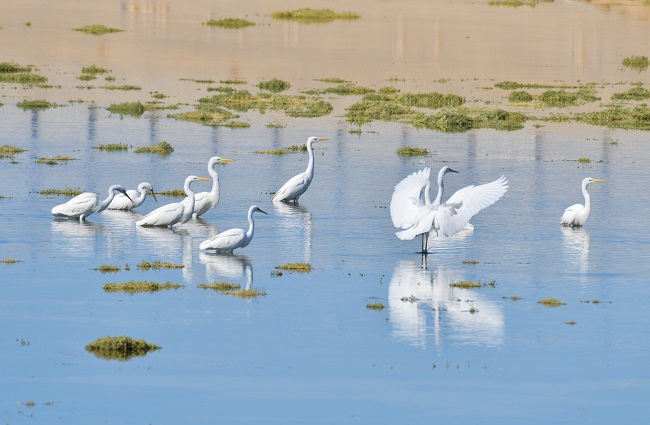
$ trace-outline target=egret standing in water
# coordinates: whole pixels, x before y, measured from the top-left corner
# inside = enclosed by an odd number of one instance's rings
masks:
[[[314,156],[312,146],[313,142],[328,140],[327,138],[310,137],[306,143],[309,159],[308,165],[306,171],[293,177],[284,184],[276,193],[273,198],[273,202],[287,202],[292,201],[297,203],[300,196],[305,193],[312,181],[314,176]]]
[[[561,218],[561,225],[566,226],[581,226],[585,224],[589,217],[591,208],[590,196],[587,190],[587,186],[592,183],[603,182],[606,180],[589,178],[585,178],[582,182],[582,192],[585,199],[585,205],[579,204],[575,204],[567,208]]]
[[[184,185],[185,192],[189,200],[187,204],[179,203],[173,203],[162,206],[151,212],[135,223],[140,226],[153,226],[170,227],[176,224],[183,224],[190,220],[194,210],[194,194],[190,187],[190,183],[197,181],[209,181],[209,179],[191,175],[186,178]]]
[[[130,210],[138,207],[143,204],[149,191],[157,203],[157,199],[151,184],[146,182],[144,182],[139,184],[137,190],[127,190],[126,194],[117,194],[107,208],[110,210]]]
[[[122,185],[114,185],[109,187],[108,192],[108,197],[101,202],[97,194],[89,192],[82,193],[63,204],[58,205],[52,208],[51,212],[54,216],[62,218],[73,218],[82,221],[91,214],[102,212],[107,208],[114,198],[116,192],[124,194],[128,198],[126,190]]]
[[[505,175],[493,182],[477,186],[471,185],[461,189],[454,193],[446,202],[442,203],[444,188],[444,176],[450,172],[458,173],[445,165],[438,174],[438,193],[433,203],[430,199],[430,168],[427,167],[410,175],[396,185],[392,197],[390,207],[391,218],[395,227],[405,229],[396,233],[398,238],[404,240],[413,240],[417,235],[422,235],[422,254],[428,254],[428,235],[432,231],[439,237],[449,237],[459,232],[467,226],[471,218],[483,209],[493,204],[503,196],[508,188]]]
[[[192,216],[195,219],[202,215],[212,208],[216,207],[219,201],[220,193],[219,174],[214,170],[214,166],[218,163],[234,162],[234,160],[213,156],[208,163],[208,171],[213,181],[213,185],[210,192],[201,192],[194,194],[195,201],[194,212]],[[182,202],[184,204],[189,202],[189,198],[185,198]]]
[[[218,234],[209,239],[203,241],[199,246],[201,250],[215,250],[218,252],[227,252],[232,253],[234,249],[243,248],[249,245],[252,240],[254,233],[254,226],[253,213],[257,211],[265,214],[269,214],[254,205],[249,208],[248,215],[249,228],[246,232],[244,229],[238,228],[229,229]]]

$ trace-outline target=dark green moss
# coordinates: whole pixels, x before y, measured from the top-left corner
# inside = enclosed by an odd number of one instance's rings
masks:
[[[238,18],[225,18],[220,20],[210,19],[202,24],[209,26],[214,26],[222,28],[231,29],[238,29],[257,25],[253,22]]]
[[[168,281],[163,283],[160,283],[152,281],[135,281],[133,280],[126,283],[108,283],[103,286],[103,290],[106,292],[124,292],[132,294],[143,292],[149,292],[151,293],[164,290],[178,289],[184,287],[184,285],[172,283]]]
[[[126,361],[137,356],[143,356],[152,351],[158,350],[162,347],[149,343],[143,339],[137,340],[127,336],[109,337],[107,336],[96,340],[87,345],[85,349],[96,356],[106,360],[113,360]]]
[[[180,269],[186,267],[182,264],[175,264],[167,262],[156,261],[152,262],[154,263],[143,260],[137,266],[138,269],[144,270],[148,270],[153,269],[153,270],[166,269]]]
[[[262,90],[271,91],[269,92],[278,93],[284,91],[290,88],[292,86],[288,82],[274,78],[273,79],[266,81],[261,82],[256,86]]]
[[[288,271],[301,272],[311,272],[312,268],[311,264],[304,262],[298,262],[296,263],[288,263],[281,265],[275,267],[276,269]]]
[[[632,57],[627,57],[622,60],[622,66],[641,72],[646,70],[650,64],[648,57],[644,56],[630,56]]]
[[[362,18],[359,14],[351,12],[336,13],[330,9],[321,9],[301,8],[303,9],[287,10],[273,12],[270,16],[275,19],[284,20],[290,20],[302,23],[327,23],[332,22],[335,20],[346,20],[350,21]]]
[[[103,25],[97,24],[86,26],[84,27],[76,28],[73,30],[93,35],[97,35],[97,36],[106,34],[111,33],[123,32],[123,30],[118,29],[114,28],[110,28]]]
[[[139,147],[134,150],[134,153],[151,153],[161,155],[167,155],[174,152],[174,148],[166,141],[162,141],[157,144],[150,146]]]
[[[45,100],[23,100],[25,101],[17,102],[16,106],[23,109],[36,110],[40,110],[57,107],[58,106],[56,103],[52,103]]]
[[[576,118],[578,122],[583,122],[589,124],[609,127],[614,128],[642,130],[650,130],[650,109],[645,106],[638,106],[627,108],[615,105],[600,111],[590,112],[578,114]]]
[[[113,104],[106,108],[110,112],[121,115],[127,115],[132,116],[137,118],[142,116],[146,109],[144,105],[139,101],[135,102],[125,102],[117,104]]]
[[[414,147],[408,146],[404,146],[406,147],[401,147],[397,149],[396,153],[400,156],[408,157],[417,156],[425,156],[429,155],[429,151],[425,148]]]

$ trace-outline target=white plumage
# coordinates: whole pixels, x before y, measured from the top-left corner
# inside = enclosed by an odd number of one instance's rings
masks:
[[[329,140],[326,138],[310,137],[306,143],[309,159],[308,165],[306,171],[293,177],[284,184],[276,193],[273,198],[273,202],[287,202],[291,201],[298,202],[298,198],[305,193],[312,181],[314,176],[314,157],[312,145],[315,141]]]
[[[248,246],[252,240],[254,233],[254,226],[253,213],[257,211],[265,214],[269,214],[254,205],[249,208],[248,215],[249,228],[246,232],[244,229],[238,228],[229,229],[216,235],[209,239],[202,241],[199,247],[202,250],[215,250],[219,252],[228,252],[232,253],[234,249],[241,248]]]
[[[587,190],[587,186],[592,183],[606,181],[601,179],[585,178],[582,182],[582,192],[585,199],[585,204],[575,204],[567,208],[561,218],[561,225],[566,226],[581,226],[585,224],[589,217],[591,208],[590,196]]]
[[[150,192],[157,203],[157,200],[152,185],[146,182],[144,182],[139,184],[137,190],[127,190],[126,195],[119,193],[114,198],[107,208],[110,210],[130,210],[141,206],[144,202],[148,193]]]
[[[208,171],[213,181],[213,185],[210,192],[200,192],[195,194],[195,201],[194,212],[192,216],[195,219],[204,214],[212,208],[215,208],[218,204],[220,196],[220,185],[218,173],[214,170],[214,166],[218,163],[234,162],[234,160],[213,156],[208,163]],[[189,198],[185,198],[182,202],[184,204],[189,202]]]
[[[446,237],[454,235],[466,227],[473,216],[483,209],[493,204],[503,196],[507,190],[507,181],[504,176],[490,183],[477,186],[472,185],[461,189],[454,193],[446,202],[442,203],[442,198],[444,190],[444,176],[449,172],[458,172],[446,166],[441,169],[438,175],[438,192],[434,201],[430,202],[430,169],[427,167],[410,175],[396,185],[390,204],[391,218],[395,227],[405,229],[395,233],[401,240],[410,240],[422,234],[422,253],[427,253],[427,241],[430,232],[435,232],[435,236]]]
[[[58,205],[52,208],[51,212],[54,216],[64,218],[72,218],[82,220],[94,213],[99,213],[107,208],[114,198],[116,192],[126,194],[126,189],[120,185],[114,185],[109,187],[108,192],[108,197],[101,202],[97,194],[89,192],[82,193],[63,204]]]
[[[195,181],[209,181],[209,179],[191,175],[186,178],[184,185],[185,192],[189,199],[189,202],[185,204],[181,203],[171,203],[160,207],[151,212],[136,222],[136,225],[143,226],[155,226],[170,227],[176,224],[183,224],[190,220],[194,209],[194,194],[189,185]]]

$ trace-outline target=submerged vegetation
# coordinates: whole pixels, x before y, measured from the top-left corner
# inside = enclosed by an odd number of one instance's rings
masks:
[[[106,292],[123,292],[133,294],[143,292],[149,292],[151,293],[164,290],[178,289],[184,287],[184,285],[174,283],[167,281],[163,283],[160,283],[152,281],[135,281],[133,280],[126,283],[108,283],[103,286],[103,290]]]
[[[146,109],[144,105],[138,101],[136,102],[126,102],[115,104],[113,104],[106,108],[110,112],[121,115],[127,115],[132,116],[137,118],[143,115]]]
[[[109,151],[128,151],[131,147],[130,145],[118,143],[119,144],[100,144],[96,146],[92,147],[95,149]]]
[[[24,100],[16,104],[17,107],[24,109],[37,110],[41,110],[60,106],[55,103],[52,103],[45,100]]]
[[[36,163],[41,164],[54,165],[58,164],[62,162],[67,162],[73,160],[78,160],[78,158],[76,158],[65,156],[56,156],[52,157],[41,157],[37,158]]]
[[[264,296],[268,295],[264,292],[249,288],[245,289],[241,289],[241,286],[238,284],[226,282],[215,282],[210,284],[199,284],[197,288],[204,289],[208,289],[216,291],[225,294],[232,295],[237,297],[246,299],[255,298],[260,296]]]
[[[555,307],[563,305],[567,304],[557,299],[551,298],[545,298],[540,300],[539,299],[538,303],[549,307]]]
[[[33,67],[29,66],[21,66],[20,64],[13,62],[0,62],[0,83],[10,83],[26,85],[36,85],[45,83],[48,79],[46,77],[32,73]]]
[[[297,262],[295,263],[288,263],[281,265],[275,267],[276,269],[281,270],[299,272],[311,272],[312,268],[311,264],[304,262]]]
[[[397,149],[396,153],[400,156],[408,157],[417,156],[425,156],[429,155],[429,151],[425,148],[413,147],[409,146],[405,146]]]
[[[96,340],[87,345],[85,349],[96,356],[106,360],[116,360],[125,361],[137,356],[145,356],[148,352],[160,349],[158,345],[149,343],[143,339],[137,340],[127,336],[109,337],[107,336]]]
[[[26,150],[21,148],[8,145],[3,145],[1,146],[0,147],[0,158],[14,158],[15,155],[26,151]]]
[[[293,145],[286,147],[276,149],[268,150],[258,150],[252,152],[256,154],[277,155],[281,155],[292,154],[296,153],[307,152],[306,144],[301,145]]]
[[[329,9],[321,9],[301,8],[303,9],[287,10],[273,12],[270,16],[275,19],[282,20],[289,20],[301,23],[328,23],[337,20],[345,20],[349,21],[353,20],[360,19],[362,15],[352,12],[337,13]]]
[[[47,196],[58,195],[69,197],[73,197],[78,195],[84,192],[80,187],[71,188],[67,186],[63,189],[45,189],[38,191],[39,194]]]
[[[123,30],[107,27],[103,25],[99,24],[95,24],[93,25],[89,25],[84,27],[76,28],[73,30],[88,34],[95,35],[102,35],[110,33],[123,32]]]
[[[95,270],[99,271],[101,273],[116,273],[120,271],[120,267],[113,265],[102,265],[94,269]]]
[[[645,71],[649,67],[650,63],[648,57],[644,56],[630,56],[632,57],[627,57],[622,60],[622,66],[638,71]]]
[[[161,155],[167,155],[174,152],[174,148],[166,141],[162,141],[157,144],[151,146],[139,147],[134,150],[135,153],[151,153]]]
[[[138,269],[144,270],[148,270],[152,269],[156,270],[163,269],[180,269],[186,267],[182,264],[175,264],[167,262],[155,261],[153,263],[143,260],[137,266]]]
[[[203,25],[220,27],[221,28],[234,29],[238,29],[257,25],[253,22],[238,18],[225,18],[220,20],[211,19],[203,23]]]

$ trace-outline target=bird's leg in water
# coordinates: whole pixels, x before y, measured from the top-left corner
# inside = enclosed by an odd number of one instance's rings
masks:
[[[427,255],[428,253],[428,238],[429,234],[430,233],[426,232],[422,234],[422,242],[421,247],[422,251],[420,252],[424,255]]]

